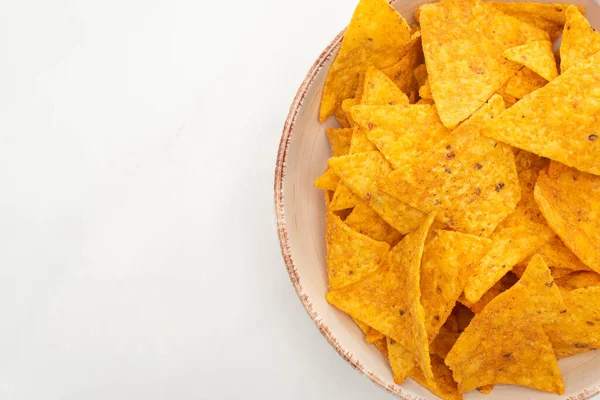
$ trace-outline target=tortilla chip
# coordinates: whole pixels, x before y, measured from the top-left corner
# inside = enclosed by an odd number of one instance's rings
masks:
[[[554,268],[550,268],[550,269],[552,276],[555,280],[557,279],[565,276],[568,275],[574,271],[567,269]]]
[[[371,66],[367,68],[365,75],[365,84],[363,93],[360,104],[385,105],[409,105],[409,100],[405,93],[383,72]]]
[[[389,247],[387,243],[376,241],[351,229],[338,217],[328,211],[326,219],[326,235],[329,288],[333,290],[347,286],[360,281],[376,271],[388,254]]]
[[[462,396],[457,389],[457,385],[452,376],[452,372],[450,370],[445,364],[443,359],[435,355],[431,355],[431,363],[433,374],[435,384],[432,385],[425,377],[419,368],[415,367],[409,376],[428,389],[437,396],[445,400],[462,400]]]
[[[361,321],[357,320],[353,318],[353,320],[358,326],[365,335],[368,334],[371,328],[366,324]]]
[[[387,358],[388,356],[387,340],[385,337],[373,343],[377,348],[383,355],[383,356]]]
[[[395,168],[399,168],[434,145],[445,136],[449,135],[449,130],[443,126],[434,107],[427,105],[397,106],[380,106],[360,105],[352,108],[351,114],[356,123],[367,133],[367,137],[373,142],[386,158]]]
[[[430,85],[428,80],[420,87],[419,92],[419,96],[424,99],[433,99],[433,98]]]
[[[343,100],[341,106],[350,127],[355,127],[356,125],[351,116],[350,109],[355,105],[360,104],[360,97],[353,97],[355,98],[351,98]]]
[[[532,41],[549,39],[547,33],[499,11],[495,8],[478,0],[443,2],[423,5],[420,9],[420,18],[423,47],[432,94],[442,121],[446,127],[453,128],[476,111],[519,69],[519,65],[504,58],[503,51]]]
[[[363,201],[359,201],[344,222],[354,230],[375,240],[389,243],[392,246],[398,243],[402,236],[401,234],[388,224],[376,213],[367,205]]]
[[[408,44],[409,48],[408,52],[395,64],[387,68],[383,68],[382,70],[399,88],[403,92],[408,95],[410,103],[414,103],[414,96],[410,94],[418,92],[418,84],[412,72],[414,68],[423,62],[423,55],[421,43],[421,32],[417,32],[412,35]]]
[[[408,50],[404,48],[410,39],[410,28],[402,16],[391,7],[386,0],[361,0],[355,10],[351,21],[346,31],[339,51],[328,72],[323,91],[320,109],[320,121],[324,122],[341,104],[343,100],[355,96],[361,74],[369,64],[379,68],[386,68],[398,62]]]
[[[559,315],[558,319],[553,323],[544,325],[544,328],[551,342],[557,357],[562,358],[596,349],[600,347],[600,287],[595,286],[569,291],[563,291],[562,293],[566,306],[567,311]]]
[[[349,154],[352,154],[377,150],[376,146],[368,139],[366,133],[360,128],[356,127],[354,131],[350,148]]]
[[[503,106],[502,98],[495,96],[471,118],[450,134],[441,135],[432,143],[430,139],[409,135],[400,135],[394,144],[400,151],[403,147],[410,149],[399,155],[388,150],[391,146],[386,147],[374,140],[384,155],[395,158],[394,165],[398,168],[380,180],[379,187],[392,196],[425,212],[438,211],[438,219],[454,230],[484,236],[490,235],[501,221],[515,209],[520,197],[520,188],[513,155],[510,148],[480,135],[479,130],[486,121],[498,115]],[[368,138],[374,133],[378,127],[368,133]],[[432,132],[425,127],[428,135]],[[410,152],[416,148],[424,149]],[[354,118],[361,124],[360,118]],[[418,144],[410,146],[413,141]],[[421,128],[413,127],[415,131]],[[401,164],[398,158],[403,158]]]
[[[504,90],[505,86],[502,87],[502,88],[498,90],[495,94],[500,95],[503,99],[505,103],[505,108],[508,108],[515,104],[519,99],[511,95],[507,94]]]
[[[546,225],[546,222],[540,211],[534,198],[534,190],[537,179],[539,175],[539,171],[532,168],[519,173],[519,181],[521,192],[521,199],[517,205],[516,210],[500,223],[499,227],[520,226],[526,221]]]
[[[532,258],[518,284],[523,285],[531,292],[531,302],[528,307],[533,308],[538,320],[544,323],[550,323],[556,320],[561,312],[565,310],[565,304],[557,286],[548,267],[541,256],[536,254]]]
[[[507,290],[511,288],[517,281],[517,276],[511,272],[510,272],[505,275],[495,284],[488,291],[483,294],[479,301],[472,303],[467,300],[463,295],[459,300],[462,304],[466,306],[472,311],[476,314],[481,313],[485,307],[490,302],[496,297]],[[523,273],[524,272],[526,265],[523,269]],[[519,275],[519,279],[523,274]]]
[[[336,157],[344,155],[348,153],[350,146],[353,130],[345,128],[330,128],[325,131],[329,140],[331,147],[332,156]]]
[[[340,180],[338,176],[329,168],[328,168],[323,175],[316,179],[314,183],[314,186],[320,189],[326,190],[335,191]]]
[[[531,168],[538,170],[538,171],[545,168],[549,165],[549,160],[532,153],[528,152],[524,150],[519,150],[515,155],[515,162],[518,172],[520,173]]]
[[[514,266],[536,252],[541,247],[555,234],[548,226],[524,220],[520,226],[501,227],[492,234],[492,248],[474,269],[466,284],[464,291],[465,298],[471,303],[475,303]]]
[[[423,307],[420,301],[420,267],[425,241],[430,227],[436,215],[430,214],[418,229],[405,236],[403,240],[388,253],[387,268],[383,268],[355,284],[331,291],[326,296],[328,302],[346,312],[356,319],[360,320],[404,346],[413,356],[417,364],[423,371],[429,382],[433,382],[429,354],[429,346],[425,329],[424,314]]]
[[[491,245],[491,240],[472,235],[463,234],[458,232],[438,230],[431,232],[426,242],[421,264],[421,301],[425,314],[425,325],[430,343],[435,339],[440,329],[451,313],[459,296],[462,292],[468,275],[473,268],[487,252]]]
[[[381,333],[373,328],[370,328],[365,337],[365,340],[370,343],[375,343],[383,339],[385,340],[385,336]]]
[[[341,129],[348,128],[352,127],[349,121],[348,116],[343,109],[342,104],[341,104],[335,108],[334,114],[335,118],[341,127]]]
[[[591,269],[581,262],[573,252],[567,248],[558,236],[554,236],[539,249],[537,251],[544,259],[548,266],[554,270],[577,271],[591,271]],[[529,260],[528,259],[523,262],[528,264]],[[556,279],[556,276],[553,272],[553,275]]]
[[[336,188],[333,198],[328,208],[332,211],[338,211],[353,208],[360,200],[354,195],[352,191],[345,186],[341,181]]]
[[[412,353],[399,343],[388,337],[387,340],[388,357],[393,374],[395,384],[402,384],[408,375],[413,369],[415,366],[415,361]]]
[[[419,86],[419,87],[423,86],[426,82],[428,77],[426,66],[425,64],[421,64],[415,68],[413,72]]]
[[[392,168],[382,155],[378,151],[373,151],[338,157],[334,157],[329,160],[329,165],[349,188],[384,220],[402,234],[409,233],[421,224],[425,219],[425,214],[381,191],[377,186],[377,181],[391,172]]]
[[[516,285],[491,301],[481,313],[476,315],[460,337],[444,361],[453,372],[454,379],[458,382],[458,389],[462,393],[490,384],[513,384],[525,386],[544,391],[563,394],[564,386],[556,358],[541,323],[536,317],[536,310],[530,306],[532,296],[524,285]]]
[[[585,265],[600,273],[600,220],[597,215],[600,208],[600,177],[584,173],[552,161],[547,173],[542,172],[539,177],[534,191],[535,199],[548,223],[566,245]]]
[[[458,328],[458,326],[454,327],[453,325],[458,323],[456,322],[452,322],[454,318],[450,318],[440,329],[438,334],[430,345],[430,349],[431,353],[436,355],[444,359],[450,351],[453,346],[458,338],[460,334],[453,328]],[[451,322],[450,324],[447,322]]]
[[[548,4],[532,2],[512,2],[508,3],[502,2],[490,2],[489,4],[506,14],[525,22],[547,32],[550,37],[550,41],[554,42],[562,34],[562,28],[566,20],[566,10],[569,4]],[[585,12],[584,8],[580,7],[581,12]]]
[[[600,124],[600,90],[592,90],[600,79],[600,52],[576,65],[540,89],[532,93],[504,112],[482,130],[482,134],[536,154],[558,161],[583,171],[600,175],[600,142],[597,135]]]
[[[573,272],[565,276],[555,279],[556,284],[561,288],[565,289],[569,291],[578,289],[583,288],[591,287],[600,286],[600,274],[595,272],[587,271],[576,271],[578,272]]]
[[[575,6],[569,6],[566,10],[567,20],[564,28],[562,42],[560,50],[561,64],[561,73],[563,73],[573,66],[585,60],[600,50],[600,33],[596,32],[587,20]]]
[[[522,99],[527,95],[545,86],[549,82],[536,73],[526,67],[524,67],[509,79],[504,86],[504,92],[518,99]]]
[[[536,73],[547,81],[551,81],[558,76],[556,61],[553,51],[553,44],[549,41],[534,41],[507,50],[502,54],[508,59],[524,66]]]

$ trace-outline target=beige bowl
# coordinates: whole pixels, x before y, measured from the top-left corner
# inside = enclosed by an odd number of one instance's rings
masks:
[[[325,250],[325,209],[323,192],[313,186],[313,181],[324,172],[330,152],[325,132],[326,128],[339,126],[332,118],[325,123],[319,123],[318,116],[321,94],[327,71],[342,39],[341,32],[317,59],[296,94],[283,130],[277,161],[275,179],[275,197],[278,231],[283,257],[295,289],[306,310],[326,339],[349,364],[380,387],[402,399],[431,399],[437,397],[410,379],[401,385],[395,384],[387,361],[374,346],[365,342],[363,334],[348,316],[326,302],[327,282]],[[564,396],[545,393],[526,388],[506,385],[497,385],[492,394],[486,395],[475,392],[465,395],[465,399],[588,399],[600,392],[600,357],[598,352],[591,352],[559,361],[566,388]],[[424,0],[396,0],[391,3],[410,23],[414,23],[414,13],[420,5],[430,1]],[[573,0],[573,4],[585,6],[587,10],[587,17],[595,27],[600,27],[600,0]]]

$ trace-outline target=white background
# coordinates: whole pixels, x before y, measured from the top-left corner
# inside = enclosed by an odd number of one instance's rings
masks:
[[[290,283],[280,255],[274,222],[273,183],[275,160],[281,129],[294,94],[317,55],[349,21],[355,0],[247,0],[243,1],[163,0],[1,0],[0,5],[0,399],[88,400],[103,399],[392,399],[387,394],[352,370],[327,344],[304,311]]]

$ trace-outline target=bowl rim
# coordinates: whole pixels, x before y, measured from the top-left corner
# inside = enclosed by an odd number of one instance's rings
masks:
[[[305,98],[317,75],[332,55],[334,51],[340,44],[347,27],[340,31],[316,59],[297,91],[284,124],[277,154],[274,184],[274,195],[277,231],[282,256],[292,284],[305,310],[326,340],[349,365],[378,386],[393,395],[404,400],[425,400],[424,398],[416,396],[403,390],[401,386],[396,384],[386,384],[381,377],[369,370],[341,344],[313,308],[311,299],[304,290],[292,256],[285,217],[284,196],[283,186],[285,177],[287,154],[298,113],[302,106]],[[586,400],[600,393],[600,385],[590,390],[585,389],[580,393],[570,396],[565,400]],[[393,5],[401,0],[389,0],[389,4]]]

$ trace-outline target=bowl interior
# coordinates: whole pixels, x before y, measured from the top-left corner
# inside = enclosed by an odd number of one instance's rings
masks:
[[[414,399],[435,398],[431,393],[410,379],[400,386],[395,384],[387,360],[371,345],[365,342],[363,334],[348,316],[326,302],[327,283],[325,249],[325,209],[323,192],[313,186],[313,181],[325,171],[330,152],[325,129],[339,126],[332,117],[325,123],[318,123],[318,113],[321,94],[327,71],[339,46],[342,36],[338,36],[316,62],[299,91],[285,126],[281,144],[275,185],[279,230],[283,253],[291,278],[300,298],[311,317],[329,342],[351,365],[380,386],[401,398]],[[588,398],[600,391],[600,357],[598,352],[591,352],[559,361],[566,388],[564,396],[539,392],[531,389],[499,384],[490,395],[485,395],[475,392],[464,395],[466,399],[568,399],[579,399]],[[414,14],[420,5],[430,1],[424,0],[396,0],[392,4],[410,23],[414,23]],[[596,28],[600,28],[600,6],[595,0],[570,0],[573,4],[585,6],[587,11],[586,16]]]

